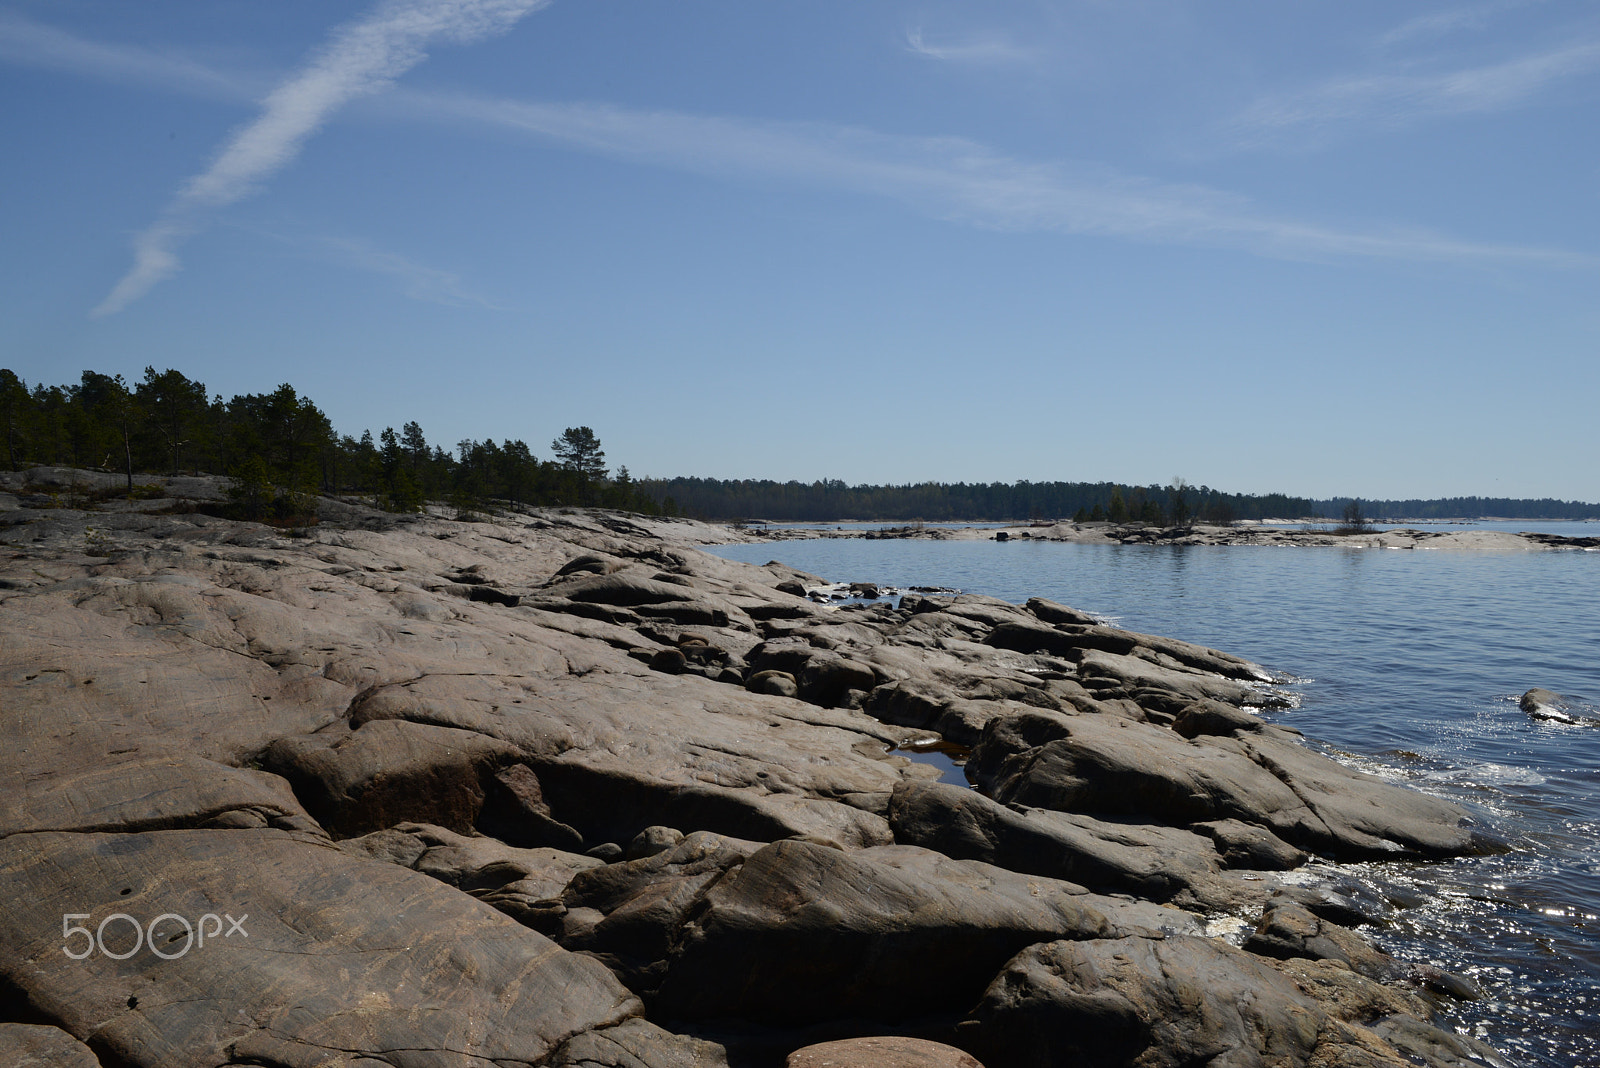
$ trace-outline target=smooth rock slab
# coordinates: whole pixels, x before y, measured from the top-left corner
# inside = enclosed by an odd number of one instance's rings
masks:
[[[284,778],[261,771],[231,767],[195,756],[165,755],[139,758],[82,769],[34,769],[33,774],[0,777],[0,785],[10,788],[0,800],[0,836],[25,831],[142,831],[196,826],[213,819],[266,826],[274,820],[293,824],[292,829],[311,829],[314,825]]]
[[[100,1063],[90,1048],[60,1029],[50,1026],[13,1023],[0,1023],[0,1063],[12,1068],[101,1068]]]
[[[235,1059],[292,1065],[324,1063],[330,1049],[378,1058],[397,1068],[481,1067],[484,1061],[538,1062],[577,1034],[622,1023],[640,1014],[641,1004],[599,963],[577,956],[435,879],[385,863],[358,859],[320,840],[273,830],[195,830],[137,834],[18,834],[0,841],[0,898],[10,903],[0,922],[0,971],[6,983],[24,992],[35,1011],[80,1039],[89,1037],[112,1062],[163,1068],[208,1068]],[[123,961],[95,952],[79,961],[63,954],[62,915],[89,912],[81,924],[93,931],[112,913],[125,913],[145,923],[166,912],[197,922],[207,912],[243,918],[244,934],[213,938],[167,960],[142,947]],[[109,948],[119,953],[133,946],[130,925],[118,920],[105,930]],[[171,957],[183,945],[181,934],[161,947]],[[169,921],[162,934],[179,934],[182,926]]]

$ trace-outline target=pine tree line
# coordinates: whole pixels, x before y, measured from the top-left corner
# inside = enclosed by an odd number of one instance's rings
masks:
[[[236,510],[251,518],[289,520],[314,515],[316,494],[356,494],[390,511],[418,511],[427,500],[452,502],[465,514],[493,500],[532,505],[598,505],[654,514],[676,507],[642,492],[623,466],[610,476],[599,441],[588,427],[569,428],[551,444],[552,459],[540,460],[523,440],[463,440],[451,451],[428,441],[416,421],[355,437],[338,434],[321,408],[287,384],[268,394],[244,394],[225,400],[177,371],[146,368],[144,378],[131,386],[121,377],[85,371],[76,385],[29,385],[10,369],[0,369],[0,420],[5,462],[12,471],[34,466],[95,468],[123,473],[129,495],[136,493],[136,474],[232,475]]]
[[[1253,495],[1231,494],[1204,486],[1190,486],[1177,479],[1171,485],[1128,486],[1107,482],[925,483],[898,485],[850,485],[833,479],[814,482],[675,478],[641,480],[640,486],[657,500],[669,495],[691,514],[722,520],[752,519],[779,522],[830,521],[1007,521],[1031,519],[1072,519],[1083,521],[1143,522],[1160,526],[1195,521],[1227,524],[1238,519],[1297,518],[1314,515],[1309,501],[1280,494]]]
[[[1184,484],[1134,486],[1103,482],[927,483],[851,486],[837,480],[800,481],[632,478],[624,465],[610,474],[598,439],[589,427],[569,428],[551,443],[551,459],[540,460],[524,440],[462,440],[452,451],[429,441],[415,421],[356,437],[338,434],[318,405],[286,383],[272,393],[211,396],[204,385],[174,370],[147,369],[138,383],[85,370],[76,385],[29,385],[10,369],[0,369],[0,428],[4,463],[13,471],[32,466],[95,468],[122,473],[131,496],[137,473],[232,475],[237,511],[254,518],[288,520],[314,513],[316,494],[358,494],[391,511],[418,511],[426,501],[452,502],[465,515],[493,500],[530,505],[597,505],[653,514],[689,514],[712,520],[945,522],[1056,519],[1134,521],[1157,525],[1254,519],[1334,517],[1357,503],[1368,518],[1600,518],[1600,505],[1571,501],[1468,497],[1437,500],[1380,501],[1238,494]]]
[[[1360,498],[1333,498],[1311,502],[1321,515],[1337,515],[1352,504],[1357,504],[1368,518],[1382,521],[1428,519],[1481,519],[1490,518],[1567,520],[1600,519],[1600,504],[1544,498],[1537,499],[1493,498],[1471,496],[1435,499],[1371,500]]]

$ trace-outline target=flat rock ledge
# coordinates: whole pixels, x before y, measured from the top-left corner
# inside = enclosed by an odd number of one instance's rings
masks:
[[[692,547],[729,537],[716,527],[601,511],[512,509],[485,521],[390,515],[329,498],[319,526],[291,531],[206,517],[182,501],[220,495],[214,480],[168,480],[166,506],[90,512],[33,506],[21,494],[0,515],[0,719],[9,746],[0,784],[0,1061],[23,1064],[397,1068],[775,1068],[785,1065],[1498,1066],[1499,1055],[1450,1026],[1450,999],[1476,995],[1470,982],[1384,954],[1361,933],[1395,907],[1339,864],[1378,857],[1428,862],[1501,848],[1464,808],[1343,767],[1262,714],[1281,702],[1268,669],[1213,649],[1117,629],[1056,603],[920,593],[839,609],[808,596],[829,584],[785,566],[731,564]],[[904,754],[936,740],[968,755],[969,788]]]

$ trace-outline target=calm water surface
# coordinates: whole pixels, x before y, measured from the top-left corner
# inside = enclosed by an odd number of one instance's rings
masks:
[[[1053,543],[826,540],[711,547],[719,555],[758,564],[774,558],[832,580],[954,587],[1018,602],[1039,595],[1101,615],[1126,628],[1190,640],[1244,656],[1291,676],[1298,707],[1270,714],[1367,770],[1472,804],[1515,849],[1509,855],[1433,865],[1368,865],[1371,875],[1417,889],[1427,903],[1407,911],[1396,926],[1367,932],[1392,953],[1472,975],[1486,990],[1486,1000],[1464,1006],[1454,1021],[1528,1066],[1600,1066],[1600,725],[1572,726],[1533,721],[1518,709],[1517,697],[1538,685],[1576,699],[1580,715],[1600,718],[1600,551],[1501,552],[1258,547],[1091,546]],[[1538,524],[1552,532],[1590,536],[1595,524]]]

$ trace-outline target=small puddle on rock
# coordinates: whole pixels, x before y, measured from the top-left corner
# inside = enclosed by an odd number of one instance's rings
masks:
[[[890,751],[895,754],[904,756],[913,761],[939,769],[941,781],[971,788],[964,771],[971,751],[966,747],[940,739],[933,738],[925,740],[915,740]]]

